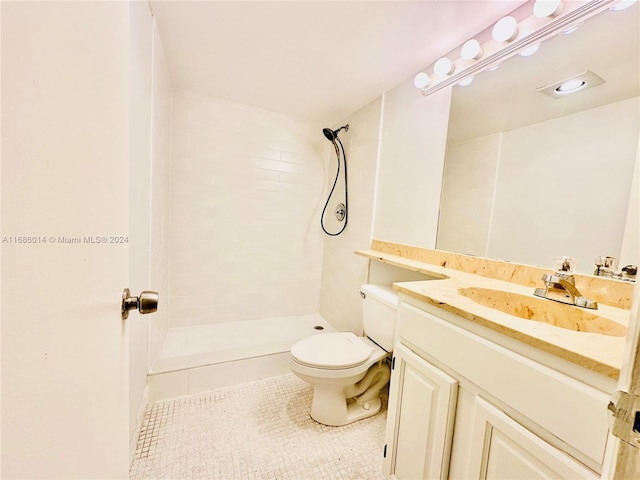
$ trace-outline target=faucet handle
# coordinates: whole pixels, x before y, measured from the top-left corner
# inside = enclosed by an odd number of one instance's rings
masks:
[[[600,256],[596,258],[595,263],[597,267],[601,267],[609,269],[616,272],[618,266],[618,262],[616,258],[611,256]]]
[[[618,267],[618,261],[615,257],[609,256],[600,256],[595,259],[595,267],[594,275],[598,276],[613,277],[619,277],[622,275],[617,271]]]
[[[575,266],[576,262],[575,258],[568,256],[559,256],[554,259],[555,271],[560,272],[567,274],[571,274]]]

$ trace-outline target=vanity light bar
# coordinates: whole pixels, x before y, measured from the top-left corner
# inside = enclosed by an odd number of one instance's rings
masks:
[[[439,59],[433,66],[434,75],[430,75],[421,71],[414,80],[414,85],[426,96],[450,85],[458,84],[466,77],[470,77],[523,51],[523,56],[532,54],[543,41],[579,25],[587,19],[623,4],[626,8],[639,0],[593,0],[585,2],[571,2],[565,6],[561,0],[536,0],[533,6],[526,4],[514,11],[512,15],[500,19],[490,31],[492,37],[483,44],[474,39],[464,43],[460,50],[460,58],[454,61],[450,61],[451,53]],[[420,74],[426,75],[421,77],[426,84],[416,83]],[[527,16],[524,9],[534,10]],[[518,22],[515,17],[526,18]]]

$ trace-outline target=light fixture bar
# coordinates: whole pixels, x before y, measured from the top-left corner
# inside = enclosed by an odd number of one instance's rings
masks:
[[[426,96],[436,92],[448,86],[458,84],[464,77],[475,75],[490,66],[498,64],[519,53],[522,49],[545,40],[608,9],[617,0],[591,0],[562,15],[550,19],[548,23],[530,33],[503,46],[496,51],[461,69],[457,69],[453,74],[434,82],[427,88],[422,89],[421,93]],[[485,52],[490,49],[486,47]],[[493,43],[489,40],[488,44]]]

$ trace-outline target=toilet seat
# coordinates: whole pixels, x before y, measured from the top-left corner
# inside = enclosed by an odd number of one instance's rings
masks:
[[[374,350],[351,332],[331,332],[312,336],[304,339],[293,345],[291,349],[291,355],[297,363],[314,368],[335,370],[355,367],[363,364],[369,359]]]

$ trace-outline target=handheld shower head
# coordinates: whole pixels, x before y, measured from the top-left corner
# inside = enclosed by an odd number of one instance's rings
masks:
[[[323,131],[323,133],[328,140],[333,141],[334,141],[336,136],[336,132],[328,128],[324,128]]]
[[[329,128],[325,128],[323,129],[323,133],[327,139],[333,142],[335,141],[335,140],[338,136],[339,131],[343,129],[348,132],[349,126],[348,124],[347,124],[343,126],[334,131]]]

